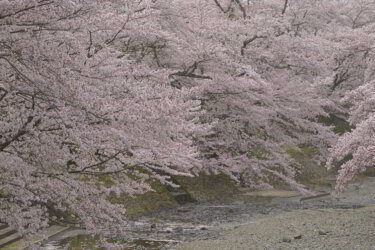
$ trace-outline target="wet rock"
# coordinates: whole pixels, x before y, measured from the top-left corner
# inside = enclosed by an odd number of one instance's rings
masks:
[[[179,233],[183,233],[184,229],[181,227],[176,227],[174,230],[174,232]]]
[[[292,239],[293,238],[287,237],[283,237],[282,240],[282,242],[289,243],[291,243]]]
[[[184,208],[177,209],[177,212],[182,213],[186,213],[192,211],[189,209],[185,208]]]
[[[302,234],[297,234],[292,238],[297,239],[302,239]]]
[[[178,204],[183,205],[191,202],[195,202],[196,200],[192,198],[190,194],[185,192],[172,192],[172,194],[174,198],[178,203]]]
[[[329,233],[327,231],[323,230],[319,230],[318,233],[320,235],[326,235]]]

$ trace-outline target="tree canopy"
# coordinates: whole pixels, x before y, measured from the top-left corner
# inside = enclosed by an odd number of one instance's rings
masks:
[[[255,188],[271,188],[275,179],[303,192],[308,191],[294,178],[303,167],[286,153],[289,148],[310,147],[317,151],[315,160],[330,167],[340,165],[337,188],[341,189],[355,174],[375,164],[375,70],[373,42],[375,38],[375,5],[372,0],[351,1],[327,0],[264,1],[218,0],[65,0],[10,0],[0,2],[0,220],[8,223],[25,235],[33,234],[50,223],[61,219],[50,214],[51,210],[69,211],[88,230],[120,231],[127,222],[122,205],[111,204],[106,198],[110,194],[126,193],[133,195],[151,189],[145,180],[154,178],[171,186],[170,175],[195,175],[202,171],[227,174],[237,181]],[[341,136],[334,133],[332,127],[324,125],[319,119],[332,114],[347,115],[354,129]],[[102,175],[111,177],[112,186],[101,184]]]

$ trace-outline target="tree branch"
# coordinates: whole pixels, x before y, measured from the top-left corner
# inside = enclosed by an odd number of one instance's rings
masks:
[[[287,9],[288,4],[288,0],[285,0],[284,2],[284,6],[282,10],[282,15],[284,15]]]
[[[259,38],[266,38],[266,36],[262,36],[254,35],[253,37],[248,39],[243,42],[243,46],[241,48],[241,53],[242,57],[244,54],[244,50],[246,49],[247,45],[254,41],[255,40]]]
[[[33,9],[47,5],[54,3],[54,1],[52,1],[50,2],[43,3],[36,5],[30,6],[19,10],[15,12],[4,15],[0,15],[0,19],[6,18],[11,16],[16,15],[23,12]]]
[[[199,63],[204,62],[202,61],[198,61],[200,62],[195,62],[185,70],[170,74],[169,77],[169,78],[173,76],[178,76],[194,78],[203,79],[208,79],[212,80],[212,77],[204,75],[199,75],[194,73],[197,68]]]
[[[246,19],[246,10],[241,3],[240,0],[233,0],[236,2],[240,9],[242,13],[244,19],[245,17]]]
[[[0,103],[2,101],[9,92],[5,89],[1,87],[0,86],[0,91],[4,92],[3,93],[0,97]]]
[[[231,0],[229,4],[229,5],[226,10],[224,9],[218,1],[219,0],[214,0],[215,3],[223,13],[227,13],[230,9],[231,5],[234,0]]]
[[[2,151],[12,143],[17,140],[22,136],[28,133],[26,129],[27,125],[31,123],[34,117],[33,116],[29,116],[27,119],[27,120],[18,131],[14,136],[4,142],[5,143],[0,144],[0,152]]]

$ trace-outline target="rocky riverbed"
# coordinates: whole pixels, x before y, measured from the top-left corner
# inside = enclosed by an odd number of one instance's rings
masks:
[[[347,191],[339,195],[332,193],[309,198],[296,196],[292,197],[275,198],[260,208],[253,204],[241,206],[240,212],[225,221],[219,222],[212,230],[216,235],[212,234],[212,238],[206,238],[194,239],[172,246],[171,249],[260,249],[362,249],[375,249],[375,178],[371,177],[358,179],[355,183],[350,184]],[[324,187],[324,192],[333,191]]]
[[[295,192],[279,190],[263,192],[252,192],[244,190],[241,194],[222,200],[191,203],[176,208],[164,210],[139,217],[133,224],[126,236],[122,236],[116,239],[123,242],[125,249],[375,249],[375,177],[363,177],[350,184],[347,191],[339,195],[335,194],[330,186],[316,186],[316,196],[304,197]],[[73,231],[70,235],[59,236],[46,245],[44,249],[81,249],[85,247],[93,249],[95,242],[87,237],[67,237],[79,233]]]
[[[360,250],[371,249],[375,249],[375,206],[357,209],[331,209],[299,210],[284,213],[274,216],[263,218],[237,225],[221,227],[219,235],[216,238],[204,240],[194,240],[190,242],[186,242],[172,247],[172,249],[198,249],[202,250],[209,249],[302,249],[335,249],[339,250],[348,249],[356,249]]]

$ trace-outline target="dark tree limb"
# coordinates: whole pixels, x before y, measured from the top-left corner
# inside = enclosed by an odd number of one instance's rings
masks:
[[[38,4],[23,8],[24,9],[20,9],[12,13],[7,14],[3,15],[0,15],[0,19],[6,18],[12,16],[22,13],[26,11],[47,5],[54,3],[54,1],[47,1],[45,2],[43,1],[39,4]]]
[[[284,15],[287,9],[288,5],[288,0],[285,0],[284,3],[284,5],[282,11],[282,15]]]
[[[17,140],[28,132],[26,128],[27,126],[27,125],[31,123],[34,117],[33,116],[29,116],[26,121],[22,126],[17,132],[17,133],[10,138],[4,142],[0,144],[0,152],[7,148],[10,145],[15,141]]]
[[[5,98],[8,93],[9,92],[5,89],[1,87],[0,86],[0,91],[4,93],[0,96],[0,102]]]
[[[74,18],[81,12],[83,12],[83,8],[82,7],[78,9],[73,12],[72,13],[62,17],[57,20],[60,21]]]
[[[244,19],[245,18],[246,18],[247,13],[246,15],[246,9],[245,9],[240,1],[241,0],[233,0],[236,2],[240,9],[242,13]]]
[[[92,33],[91,31],[88,31],[89,35],[89,45],[87,49],[87,57],[90,58],[93,56],[90,52],[91,52],[93,44]]]
[[[231,0],[227,8],[226,9],[220,4],[218,0],[214,0],[215,3],[222,12],[225,13],[229,12],[231,9],[232,3],[235,2],[238,6],[241,12],[242,12],[243,18],[246,18],[246,10],[242,4],[240,0]]]
[[[205,79],[211,79],[212,81],[212,77],[204,75],[199,75],[192,73],[180,72],[176,72],[178,73],[174,73],[169,76],[177,76],[188,77],[192,78]]]
[[[348,69],[346,69],[342,74],[336,73],[334,79],[333,84],[331,88],[332,91],[334,91],[340,84],[349,79]]]
[[[233,2],[231,0],[229,7],[225,10],[218,1],[219,0],[214,0],[215,3],[223,13],[227,13],[229,11],[231,3]]]
[[[118,36],[125,28],[129,20],[129,16],[127,16],[127,18],[119,30],[113,35],[111,39],[107,40],[106,43],[108,45],[114,42]]]
[[[254,36],[248,39],[247,39],[243,42],[243,46],[241,48],[241,53],[242,57],[244,55],[244,51],[248,45],[249,44],[255,40],[259,38],[266,38],[266,36],[262,36],[254,35]]]
[[[202,61],[198,62],[195,62],[185,70],[170,74],[169,77],[176,76],[187,77],[201,79],[208,79],[212,80],[212,77],[205,75],[201,75],[193,73],[197,70],[198,66],[198,64],[202,62]]]

